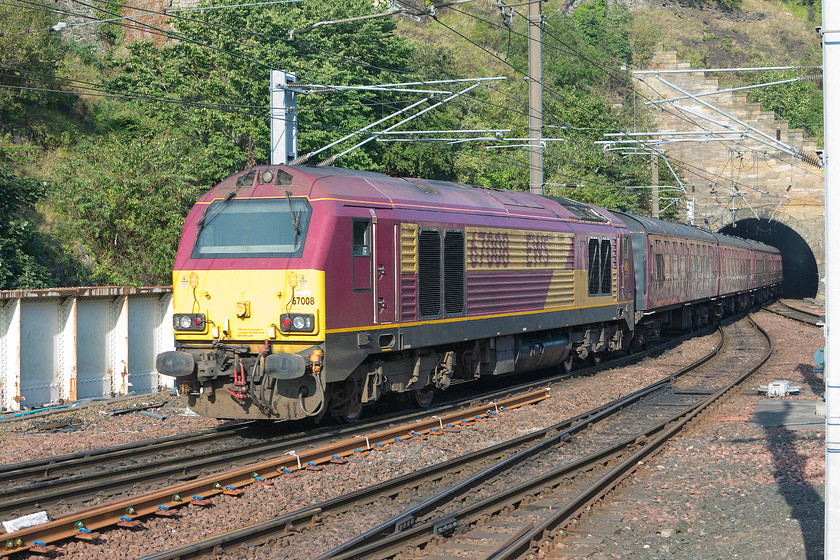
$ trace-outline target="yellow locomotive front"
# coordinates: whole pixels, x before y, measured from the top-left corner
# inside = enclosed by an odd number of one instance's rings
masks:
[[[312,266],[313,261],[303,256],[312,217],[312,207],[306,196],[295,196],[291,187],[279,192],[274,184],[256,185],[246,190],[227,180],[202,198],[187,218],[173,273],[173,324],[176,350],[158,355],[157,366],[161,373],[177,377],[177,387],[189,408],[202,415],[221,418],[301,418],[322,413],[324,392],[319,375],[323,363],[325,279],[323,267]]]

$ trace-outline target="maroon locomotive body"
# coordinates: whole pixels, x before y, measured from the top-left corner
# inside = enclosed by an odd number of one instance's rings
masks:
[[[569,200],[437,181],[397,178],[371,173],[325,167],[260,166],[231,177],[206,194],[188,216],[173,273],[176,350],[158,356],[159,372],[176,376],[185,399],[198,413],[217,417],[294,419],[330,413],[348,419],[357,419],[363,405],[389,392],[409,393],[420,406],[429,405],[434,391],[456,382],[555,366],[573,367],[571,362],[630,347],[638,322],[648,337],[672,322],[703,324],[729,309],[769,295],[781,279],[772,248],[646,218],[618,214]],[[725,276],[732,267],[721,249],[756,263],[771,259],[762,276],[754,263],[733,278]]]

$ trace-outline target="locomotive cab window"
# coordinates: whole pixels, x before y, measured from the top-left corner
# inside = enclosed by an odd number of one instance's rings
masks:
[[[353,256],[371,256],[371,243],[370,220],[353,220]]]
[[[354,292],[367,292],[372,290],[372,268],[371,249],[371,220],[354,218],[352,221],[352,283]]]
[[[612,248],[611,241],[607,239],[601,239],[593,238],[589,240],[588,251],[589,260],[588,283],[588,291],[591,296],[612,294]]]
[[[197,223],[198,232],[191,258],[250,258],[299,257],[302,253],[311,213],[311,207],[306,199],[289,197],[285,198],[228,198],[212,202]]]

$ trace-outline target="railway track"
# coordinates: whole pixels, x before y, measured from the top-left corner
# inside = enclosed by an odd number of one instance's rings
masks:
[[[476,496],[446,491],[426,503],[434,502],[434,513],[426,504],[410,529],[391,535],[382,530],[388,523],[318,557],[322,559],[413,557],[403,551],[414,549],[427,558],[475,557],[488,558],[515,558],[532,550],[548,551],[575,520],[634,471],[637,465],[652,455],[690,420],[744,378],[768,358],[771,350],[769,339],[756,336],[756,326],[746,330],[736,323],[727,327],[722,347],[712,358],[682,371],[628,399],[623,399],[599,416],[585,421],[585,430],[565,442],[562,436],[550,444],[541,441],[540,455],[514,464],[494,467],[491,472],[480,473],[482,491]],[[745,352],[754,357],[747,366]]]
[[[770,305],[764,306],[763,309],[774,314],[786,317],[804,324],[817,327],[821,327],[824,322],[824,315],[819,313],[812,312],[792,306],[782,300],[777,300]]]
[[[391,423],[409,422],[432,414],[443,415],[459,408],[469,407],[478,402],[498,400],[506,395],[530,391],[575,375],[588,375],[602,367],[613,367],[638,360],[648,354],[664,351],[695,335],[690,333],[667,341],[643,352],[615,358],[602,366],[578,368],[571,374],[542,376],[511,386],[503,380],[494,383],[495,387],[477,394],[467,391],[469,387],[445,393],[440,404],[430,411],[387,413],[363,424],[339,427],[306,425],[302,430],[298,424],[279,422],[270,424],[250,422],[202,431],[0,466],[0,520],[6,520],[45,510],[55,517],[67,514],[77,509],[104,502],[115,496],[128,496],[154,491],[179,481],[188,481],[279,456],[293,448],[322,446],[328,441],[379,430]]]
[[[11,519],[27,513],[47,509],[58,522],[77,517],[88,531],[89,519],[95,519],[98,527],[110,524],[136,525],[140,510],[133,505],[136,499],[123,497],[141,495],[146,490],[159,504],[178,494],[171,485],[179,486],[181,494],[192,496],[192,488],[200,487],[208,472],[217,471],[216,479],[233,481],[240,486],[255,481],[250,477],[255,467],[241,468],[234,477],[222,472],[236,465],[264,465],[266,458],[282,456],[292,447],[316,448],[324,442],[372,431],[399,421],[413,421],[430,415],[443,416],[447,411],[458,410],[478,400],[498,400],[501,396],[528,391],[567,378],[568,374],[548,378],[542,377],[516,385],[457,399],[432,411],[418,411],[383,417],[367,424],[341,428],[329,427],[297,433],[292,432],[228,453],[220,453],[218,449],[196,453],[189,442],[197,442],[206,437],[210,443],[218,437],[240,438],[236,445],[249,440],[241,436],[253,436],[248,424],[218,430],[206,430],[202,432],[62,456],[4,466],[0,472],[6,482],[2,490],[9,499],[0,499],[1,519]],[[153,456],[156,442],[172,449],[183,447],[187,456],[165,461],[127,464],[125,459],[135,451]],[[637,360],[647,353],[657,353],[695,335],[689,333],[641,353],[612,360],[606,367]],[[108,500],[117,498],[128,504],[113,517],[114,511],[99,517],[95,512],[110,506]],[[27,549],[33,541],[6,539],[4,553]],[[65,530],[59,537],[48,530],[46,539],[51,542],[79,534]],[[209,494],[224,492],[229,484],[216,482]],[[589,375],[600,367],[578,369],[572,375]],[[73,473],[73,463],[79,463],[82,472]],[[108,467],[110,460],[119,463],[115,468]],[[330,455],[319,457],[321,462],[330,460]],[[280,430],[290,424],[273,424]],[[133,521],[120,520],[120,517],[130,517]],[[208,494],[206,484],[201,493]],[[172,503],[176,507],[187,502]],[[285,465],[294,468],[294,461]],[[153,508],[145,513],[155,513]]]
[[[139,494],[145,491],[153,491],[177,481],[187,481],[281,456],[290,449],[320,447],[331,441],[376,431],[394,423],[406,423],[435,414],[443,415],[472,406],[481,401],[499,399],[512,392],[510,388],[467,398],[457,399],[429,411],[419,410],[387,415],[374,421],[352,426],[299,427],[293,423],[275,423],[270,425],[277,435],[266,435],[266,427],[249,423],[224,429],[217,429],[79,453],[0,466],[0,519],[7,520],[46,509],[55,517],[89,505],[93,499],[100,503],[112,496]],[[517,391],[524,392],[547,383],[543,381],[521,386]]]
[[[369,452],[397,441],[408,440],[419,432],[434,432],[449,429],[452,422],[471,421],[512,408],[533,403],[548,397],[548,390],[525,393],[469,409],[458,407],[447,415],[433,415],[426,411],[424,420],[416,420],[394,427],[394,421],[388,421],[389,427],[378,432],[370,432],[371,425],[366,425],[367,434],[344,438],[313,449],[287,452],[278,457],[249,464],[248,466],[169,486],[159,490],[75,511],[46,523],[4,535],[2,552],[10,554],[27,550],[44,553],[52,551],[51,543],[73,537],[94,541],[98,536],[96,529],[115,525],[128,528],[136,528],[142,524],[139,518],[152,514],[170,517],[179,508],[190,505],[209,506],[213,497],[222,494],[235,496],[241,494],[245,486],[262,483],[283,474],[328,463],[344,461],[343,457],[359,452]]]
[[[227,547],[273,542],[289,548],[265,551],[270,555],[300,548],[313,556],[315,552],[306,548],[306,542],[330,542],[323,534],[344,534],[347,541],[328,552],[317,551],[321,558],[363,558],[412,557],[411,550],[423,549],[423,557],[436,558],[462,557],[471,550],[488,557],[513,546],[518,549],[555,527],[564,527],[633,470],[638,461],[650,454],[709,403],[737,381],[721,378],[721,373],[744,369],[744,350],[763,346],[754,339],[747,340],[737,325],[729,325],[730,335],[717,352],[641,391],[555,426],[323,503],[259,524],[145,558],[159,560],[167,558],[196,558]],[[342,524],[385,512],[394,512],[371,531],[352,539]],[[625,465],[611,474],[599,474],[609,465]],[[413,496],[411,508],[396,507],[408,496]],[[591,455],[590,450],[597,444],[599,451]],[[510,515],[499,522],[501,512]]]

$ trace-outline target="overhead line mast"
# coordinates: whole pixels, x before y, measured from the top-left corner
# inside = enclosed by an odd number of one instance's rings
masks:
[[[529,40],[529,110],[530,164],[530,193],[543,195],[543,172],[542,105],[542,25],[541,4],[543,0],[528,1],[529,14],[528,18]]]
[[[830,1],[822,3],[823,16],[821,32],[823,47],[825,180],[825,278],[825,367],[824,372],[826,411],[825,454],[825,496],[824,559],[829,560],[840,560],[840,326],[840,231],[840,227],[837,190],[840,185],[840,95],[840,2]]]
[[[544,142],[542,136],[543,115],[542,106],[542,22],[541,5],[544,0],[534,0],[513,4],[506,3],[501,0],[496,0],[504,23],[510,29],[515,7],[528,5],[528,56],[529,66],[527,78],[529,85],[529,144],[530,192],[539,195],[543,194],[544,179],[543,156]]]

